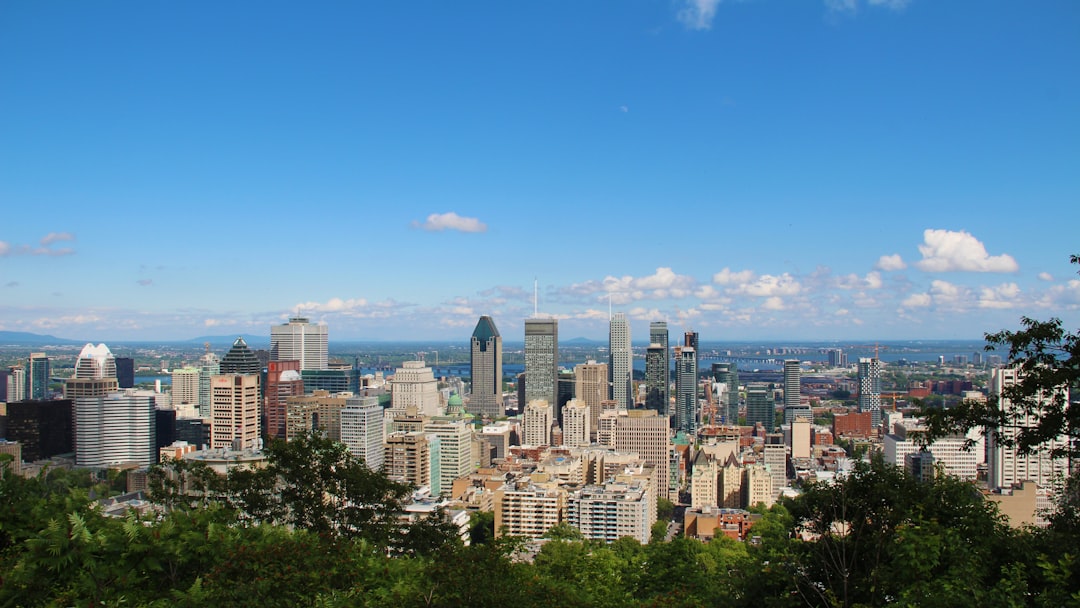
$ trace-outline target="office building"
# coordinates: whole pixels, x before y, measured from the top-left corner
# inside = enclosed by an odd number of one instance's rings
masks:
[[[653,410],[639,409],[618,412],[615,420],[613,441],[615,449],[620,452],[632,452],[638,454],[653,470],[652,484],[657,497],[669,498],[670,448],[670,426],[668,417],[659,415]]]
[[[22,401],[27,399],[26,371],[24,367],[20,365],[9,367],[7,381],[6,402],[12,402]]]
[[[301,370],[323,370],[328,368],[328,328],[326,324],[312,324],[307,318],[295,317],[289,319],[287,323],[272,326],[270,336],[270,361],[299,360]]]
[[[261,442],[259,438],[260,416],[260,377],[255,374],[224,374],[211,377],[212,404],[210,448],[217,449],[243,450],[256,448]],[[238,338],[238,342],[246,349],[242,339]],[[226,363],[224,358],[222,362],[223,369]],[[242,360],[237,360],[238,364],[243,365]]]
[[[201,417],[207,419],[211,417],[212,402],[211,379],[213,376],[221,373],[220,366],[220,361],[216,354],[211,352],[209,343],[205,343],[205,354],[199,359],[198,366],[200,370],[199,387],[199,412]]]
[[[66,399],[55,400],[24,400],[16,402],[8,402],[0,412],[0,428],[4,429],[5,438],[10,441],[15,441],[21,443],[23,459],[27,462],[51,458],[58,455],[72,453],[74,449],[73,427],[74,417],[73,401]]]
[[[440,414],[440,406],[438,386],[432,369],[426,366],[425,361],[404,361],[401,368],[397,368],[391,382],[391,410],[395,412],[403,412],[410,408],[415,408],[420,416],[434,416]]]
[[[878,428],[881,423],[881,364],[877,358],[860,358],[858,362],[857,373],[859,391],[858,396],[858,412],[863,413],[869,412],[871,416],[871,423],[874,428]]]
[[[82,349],[77,359],[73,376],[64,381],[64,398],[73,400],[82,397],[94,397],[106,395],[119,390],[115,360],[112,354],[106,345],[102,344],[95,346],[88,343]]]
[[[694,348],[689,346],[676,347],[675,365],[676,381],[675,430],[691,434],[696,433],[699,423],[699,408],[697,392],[697,354]]]
[[[264,396],[263,416],[265,417],[265,428],[264,437],[269,438],[279,438],[284,439],[286,435],[287,403],[290,398],[303,396],[305,392],[305,384],[300,371],[300,362],[296,360],[273,360],[268,363]]]
[[[711,375],[715,383],[727,387],[716,391],[720,397],[718,413],[723,425],[735,426],[739,424],[739,385],[737,363],[712,363],[711,370]]]
[[[432,494],[442,493],[447,494],[452,490],[454,480],[474,473],[477,469],[473,451],[473,438],[472,427],[463,420],[446,417],[436,417],[424,424],[424,432],[430,436],[434,435],[438,438],[439,452],[435,459],[438,463],[438,487],[432,486]]]
[[[602,411],[602,403],[610,399],[607,364],[596,362],[591,360],[586,363],[577,365],[574,372],[575,380],[574,398],[585,405],[588,412],[590,432],[594,437],[599,425],[599,418]]]
[[[27,399],[36,400],[43,400],[50,397],[48,386],[50,382],[50,361],[48,357],[45,353],[31,353],[28,359],[28,363],[26,369],[26,391]]]
[[[263,367],[256,355],[248,346],[242,337],[238,337],[224,357],[219,361],[219,374],[224,375],[257,375],[261,374]],[[212,380],[211,396],[212,406],[215,401],[213,394],[213,382]]]
[[[830,367],[847,367],[848,362],[846,353],[844,353],[842,349],[838,348],[828,350],[828,362]]]
[[[476,415],[494,418],[505,415],[503,400],[502,340],[491,316],[480,316],[471,338],[470,372],[471,380],[471,395],[468,401],[467,410]]]
[[[1065,457],[1052,455],[1054,450],[1069,449],[1068,437],[1063,435],[1047,440],[1030,453],[1024,454],[1015,446],[1008,445],[1015,441],[1022,429],[1036,425],[1038,421],[1035,415],[1022,413],[1008,398],[1002,396],[1005,388],[1018,384],[1022,379],[1022,370],[1011,367],[1000,367],[991,371],[990,394],[999,398],[999,406],[1010,415],[1015,416],[1013,424],[989,430],[986,439],[988,486],[993,490],[1010,488],[1024,481],[1033,481],[1042,489],[1060,489],[1069,470],[1069,460]],[[1036,398],[1048,403],[1052,398],[1051,394],[1044,394]]]
[[[632,362],[631,339],[629,322],[625,314],[620,312],[613,315],[609,323],[609,366],[608,370],[611,389],[611,398],[617,402],[619,409],[623,410],[632,408],[634,403],[634,395],[632,379]]]
[[[653,409],[662,415],[670,416],[670,362],[669,333],[667,323],[663,321],[650,322],[649,345],[647,349],[645,374],[646,392],[645,405],[646,409]]]
[[[771,432],[775,427],[775,399],[772,385],[761,383],[751,383],[747,385],[746,408],[746,424],[753,427],[760,422],[767,431]]]
[[[359,458],[372,470],[382,470],[385,455],[384,444],[383,408],[379,405],[377,397],[351,397],[346,400],[345,408],[340,412],[340,429],[341,441],[351,453]]]
[[[523,408],[525,404],[537,400],[543,400],[550,404],[557,404],[558,354],[558,323],[556,319],[529,318],[525,320],[525,403],[519,403],[519,408]]]
[[[551,446],[551,429],[553,421],[553,407],[549,402],[542,400],[534,400],[525,405],[523,420],[523,445],[534,446]]]
[[[332,394],[321,390],[313,393],[286,398],[285,427],[285,439],[290,440],[314,432],[333,441],[340,441],[341,412],[346,406],[351,393],[338,393]]]
[[[115,357],[114,359],[116,370],[116,375],[119,389],[133,388],[135,375],[134,359],[129,357]]]
[[[133,463],[142,466],[148,466],[157,462],[158,452],[156,442],[155,413],[155,392],[127,389],[102,396],[78,398],[74,404],[76,466],[100,468],[112,465]]]

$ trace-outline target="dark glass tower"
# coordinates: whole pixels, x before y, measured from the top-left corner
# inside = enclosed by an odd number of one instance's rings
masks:
[[[505,415],[502,394],[503,385],[502,368],[502,339],[491,317],[486,315],[480,317],[471,338],[470,374],[471,378],[471,396],[468,403],[468,412],[493,418]]]
[[[247,374],[260,374],[262,370],[262,365],[256,355],[248,346],[242,337],[238,337],[234,342],[232,346],[220,362],[220,374],[224,375]]]

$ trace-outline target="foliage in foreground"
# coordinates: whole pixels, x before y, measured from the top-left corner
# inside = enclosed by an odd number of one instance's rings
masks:
[[[449,535],[427,534],[418,551],[354,527],[325,526],[306,514],[307,527],[292,515],[278,523],[261,523],[229,501],[207,500],[154,519],[109,519],[94,508],[86,488],[45,477],[26,479],[5,473],[0,481],[0,606],[445,606],[965,606],[970,605],[1059,606],[1080,601],[1080,567],[1075,556],[1078,538],[1074,504],[1049,530],[1012,531],[970,485],[949,478],[918,484],[898,469],[879,462],[859,466],[852,475],[833,485],[810,485],[803,497],[764,511],[751,542],[741,543],[722,538],[707,544],[684,538],[642,545],[629,538],[607,545],[556,533],[529,562],[521,560],[521,542],[479,532],[491,522],[478,517],[475,545],[464,547]],[[322,502],[332,522],[334,502]]]

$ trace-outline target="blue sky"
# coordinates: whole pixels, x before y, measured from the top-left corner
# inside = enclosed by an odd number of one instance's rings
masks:
[[[629,0],[614,2],[98,2],[86,3],[4,2],[0,12],[0,328],[91,340],[174,339],[210,334],[262,333],[297,310],[329,324],[331,339],[458,339],[469,335],[479,314],[491,314],[506,339],[520,339],[538,281],[540,312],[559,316],[561,336],[605,337],[608,308],[629,313],[635,340],[646,339],[648,320],[668,320],[675,332],[691,327],[708,340],[857,340],[980,337],[984,332],[1017,326],[1021,315],[1080,323],[1080,281],[1067,256],[1080,252],[1080,5],[1073,1],[787,0],[709,1]]]

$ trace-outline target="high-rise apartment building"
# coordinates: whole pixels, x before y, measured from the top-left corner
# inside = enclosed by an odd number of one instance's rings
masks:
[[[431,486],[431,461],[430,448],[427,434],[421,431],[392,433],[388,435],[384,444],[384,459],[383,470],[390,479],[402,483],[410,484],[416,487]]]
[[[751,383],[747,385],[746,408],[746,424],[753,427],[758,423],[762,424],[766,431],[771,432],[775,427],[775,401],[774,392],[771,385],[763,383]]]
[[[199,396],[199,385],[201,373],[199,369],[194,367],[175,368],[171,373],[171,401],[173,409],[184,406],[198,406]]]
[[[719,391],[722,395],[718,411],[722,424],[734,426],[739,424],[739,385],[737,365],[733,363],[719,363],[712,363],[711,374],[715,383],[725,385],[726,389]]]
[[[536,400],[543,400],[550,404],[557,404],[558,354],[558,323],[556,319],[531,318],[525,320],[525,403],[518,406],[523,408],[525,404]]]
[[[155,423],[155,392],[126,389],[106,395],[91,397],[80,397],[74,404],[75,448],[76,466],[97,468],[117,464],[134,463],[145,467],[157,462],[157,454]]]
[[[27,400],[26,371],[22,365],[16,365],[9,368],[7,378],[7,383],[6,400],[8,403]]]
[[[858,411],[862,413],[867,412],[871,413],[872,426],[876,428],[881,425],[881,364],[877,358],[859,358],[857,372],[859,390],[858,397]]]
[[[566,509],[566,522],[579,530],[585,539],[612,542],[624,537],[630,537],[645,545],[649,542],[652,526],[656,519],[656,512],[648,483],[643,480],[612,481],[602,485],[587,485],[569,494]]]
[[[803,418],[809,421],[813,419],[812,409],[809,404],[802,406],[801,395],[801,374],[800,361],[790,359],[784,361],[784,424],[791,424],[796,418]]]
[[[699,409],[697,393],[697,353],[693,347],[684,346],[676,348],[676,389],[675,426],[676,430],[688,433],[695,433],[698,427],[699,417]]]
[[[434,371],[422,361],[405,361],[400,368],[396,369],[391,384],[391,410],[395,412],[403,412],[409,408],[415,408],[420,416],[434,416],[439,414],[440,401],[437,381],[434,376]]]
[[[341,441],[351,453],[361,459],[371,470],[382,470],[385,455],[384,446],[384,427],[383,408],[379,405],[377,397],[349,397],[340,415]]]
[[[594,438],[599,426],[599,418],[602,411],[602,402],[610,400],[607,365],[590,360],[586,363],[577,365],[575,369],[575,383],[574,398],[585,405],[588,412],[590,432]]]
[[[625,314],[620,312],[613,315],[609,323],[609,379],[611,383],[612,399],[616,401],[619,409],[623,410],[632,408],[634,403],[634,395],[632,377],[632,362],[631,339],[629,322]]]
[[[667,323],[663,321],[650,322],[649,345],[646,352],[645,380],[646,390],[645,405],[646,409],[653,409],[665,416],[670,415],[670,364],[669,333]]]
[[[210,444],[211,449],[248,449],[257,447],[259,441],[260,401],[259,397],[260,377],[255,374],[228,374],[211,377],[212,403],[211,433]]]
[[[292,317],[287,323],[271,326],[270,345],[270,360],[299,360],[301,370],[328,370],[328,328],[326,324],[313,324],[305,317]]]
[[[567,447],[577,447],[588,446],[591,441],[590,433],[591,429],[589,411],[587,406],[582,400],[572,399],[563,408],[563,444]]]
[[[48,387],[50,380],[50,361],[48,357],[45,353],[30,353],[26,370],[26,387],[27,399],[38,400],[42,400],[49,397]]]
[[[1024,427],[1035,426],[1039,421],[1033,413],[1019,416],[1015,424],[989,430],[986,443],[987,467],[987,482],[990,489],[1009,488],[1024,481],[1033,481],[1041,488],[1060,488],[1069,469],[1069,460],[1064,457],[1054,457],[1052,451],[1069,448],[1068,439],[1065,435],[1050,439],[1028,454],[1024,454],[1015,446],[1010,446]],[[1000,367],[991,371],[990,393],[999,397],[999,406],[1008,413],[1016,414],[1018,406],[1001,396],[1005,388],[1018,384],[1022,379],[1022,371],[1014,367]],[[1052,397],[1049,393],[1038,398],[1048,402]]]
[[[553,406],[545,400],[535,400],[526,404],[523,419],[523,444],[531,446],[551,446],[551,429],[554,419]]]
[[[480,317],[471,338],[470,374],[471,378],[471,395],[466,408],[471,413],[492,418],[503,416],[505,412],[503,401],[502,348],[502,339],[491,317],[486,315]]]

